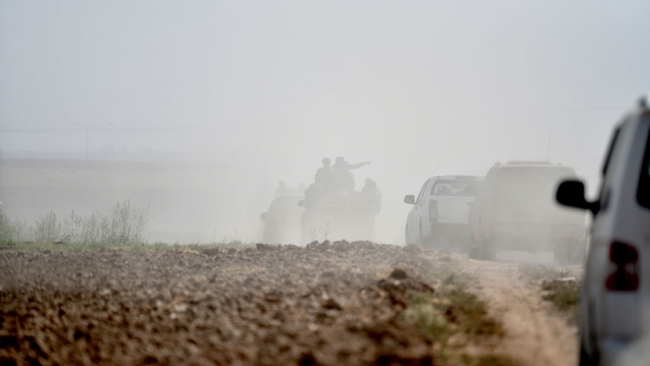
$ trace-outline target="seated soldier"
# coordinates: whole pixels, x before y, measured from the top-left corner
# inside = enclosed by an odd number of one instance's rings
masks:
[[[312,183],[304,192],[305,198],[304,203],[305,209],[317,209],[321,208],[325,206],[325,192],[323,188],[320,184]]]

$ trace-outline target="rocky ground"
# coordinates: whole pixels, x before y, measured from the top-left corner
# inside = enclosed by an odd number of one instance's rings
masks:
[[[566,316],[541,298],[539,287],[521,277],[515,264],[478,262],[447,253],[369,243],[326,242],[305,247],[258,245],[252,248],[213,248],[197,251],[176,249],[162,250],[109,249],[87,250],[0,250],[0,364],[261,364],[338,365],[342,364],[485,365],[567,365],[575,363],[575,329]]]

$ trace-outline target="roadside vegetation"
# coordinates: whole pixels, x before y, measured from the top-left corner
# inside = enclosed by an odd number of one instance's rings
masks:
[[[578,302],[579,286],[578,280],[569,269],[561,269],[553,266],[543,265],[534,265],[526,264],[519,267],[522,278],[534,283],[540,287],[543,299],[552,303],[556,308],[570,316],[572,320],[575,320]]]
[[[561,280],[554,279],[556,280],[546,280],[541,285],[543,292],[544,290],[543,298],[548,301],[552,302],[556,307],[562,311],[568,312],[572,314],[575,313],[578,302],[578,297],[579,287],[575,279]]]
[[[22,233],[24,229],[24,225],[17,221],[12,219],[5,214],[0,210],[0,245],[10,245],[17,241],[19,241],[22,236]]]
[[[552,279],[567,277],[571,276],[571,273],[566,269],[550,265],[538,264],[522,264],[518,267],[521,278],[527,281],[537,283],[537,282]]]
[[[474,294],[463,288],[444,289],[433,295],[417,295],[413,297],[404,313],[404,317],[408,322],[417,326],[428,338],[439,343],[444,348],[450,344],[450,339],[454,335],[453,345],[465,345],[469,342],[478,340],[482,337],[502,337],[504,333],[501,323],[488,315],[485,303]]]
[[[0,212],[0,244],[4,247],[14,247],[58,245],[91,246],[121,246],[142,244],[144,240],[143,234],[148,218],[148,209],[132,207],[129,201],[119,202],[107,213],[94,212],[88,216],[80,216],[73,211],[69,216],[63,217],[51,212],[37,219],[32,226],[10,218],[5,214]]]
[[[158,242],[149,244],[144,237],[144,233],[148,220],[148,208],[132,207],[129,201],[117,202],[108,213],[101,213],[96,211],[87,216],[82,216],[72,211],[69,216],[63,216],[50,212],[40,217],[31,225],[11,218],[0,210],[0,249],[37,250],[75,250],[111,248],[118,248],[140,250],[179,250],[208,251],[223,248],[244,248],[253,247],[253,243],[248,243],[237,238],[233,240],[223,240],[219,242],[186,244],[182,245]]]
[[[212,254],[216,251],[238,248],[242,249],[247,248],[254,248],[254,244],[235,241],[209,243],[179,244],[160,243],[162,242],[152,243],[136,243],[119,246],[102,243],[63,243],[20,241],[16,242],[12,241],[4,241],[0,243],[0,250],[24,250],[28,251],[59,250],[69,251],[74,250],[96,250],[98,249],[127,250],[165,251],[169,250],[190,251],[201,252],[205,254]]]
[[[432,269],[430,273],[438,284],[434,293],[430,294],[415,294],[411,299],[403,313],[404,319],[422,332],[425,337],[435,344],[440,358],[452,364],[472,365],[519,365],[520,363],[506,356],[490,353],[474,355],[467,354],[466,350],[468,346],[480,347],[486,344],[493,344],[505,335],[503,324],[488,313],[487,304],[468,288],[472,280],[471,276],[455,269],[450,265],[443,264]]]

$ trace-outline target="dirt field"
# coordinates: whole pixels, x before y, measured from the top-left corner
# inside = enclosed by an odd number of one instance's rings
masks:
[[[565,313],[561,313],[541,297],[539,286],[523,277],[518,264],[478,262],[446,253],[428,251],[413,247],[341,242],[311,245],[307,247],[259,245],[255,248],[213,248],[199,252],[186,250],[82,250],[0,251],[0,364],[256,364],[265,365],[294,364],[307,365],[372,364],[457,365],[573,365],[576,360],[576,330]]]

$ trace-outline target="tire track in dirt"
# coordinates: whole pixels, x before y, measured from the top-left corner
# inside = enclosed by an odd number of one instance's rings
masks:
[[[469,260],[468,265],[468,272],[474,275],[477,280],[477,292],[488,304],[491,314],[502,321],[506,334],[499,344],[494,348],[495,353],[507,355],[519,361],[524,365],[534,366],[539,365],[555,365],[560,366],[577,364],[577,327],[569,323],[567,317],[553,308],[551,304],[542,299],[539,287],[520,278],[518,265],[513,263],[504,263],[484,262]]]

